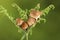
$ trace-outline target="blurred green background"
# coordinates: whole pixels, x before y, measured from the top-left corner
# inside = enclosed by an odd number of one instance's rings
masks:
[[[18,15],[18,11],[10,5],[15,2],[16,3],[23,9],[28,9],[32,8],[36,6],[36,4],[40,3],[41,5],[41,10],[47,7],[48,5],[53,4],[55,5],[55,9],[50,11],[48,15],[45,17],[47,21],[48,22],[44,23],[42,22],[41,24],[37,24],[35,28],[33,30],[33,35],[31,36],[29,36],[29,40],[60,40],[60,0],[0,0],[0,5],[4,6],[8,11],[9,14],[11,15],[11,14],[16,17],[18,17],[15,15]],[[23,34],[18,33],[18,31],[16,30],[18,30],[14,24],[9,20],[7,16],[2,13],[0,15],[0,40],[20,40],[20,39]]]

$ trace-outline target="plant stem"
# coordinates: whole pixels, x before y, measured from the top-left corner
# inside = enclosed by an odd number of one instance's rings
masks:
[[[21,39],[22,40],[25,38],[25,34],[24,34]]]
[[[26,33],[26,40],[28,40],[28,33]]]

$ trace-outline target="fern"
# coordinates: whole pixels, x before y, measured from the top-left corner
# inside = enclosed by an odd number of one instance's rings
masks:
[[[26,36],[26,40],[28,40],[29,33],[31,36],[32,34],[32,30],[38,22],[39,24],[41,20],[43,20],[45,24],[46,20],[46,19],[40,17],[38,21],[37,19],[37,23],[36,23],[29,28],[28,29],[27,31],[23,30],[19,27],[16,25],[16,20],[15,22],[14,17],[10,16],[7,11],[3,6],[0,6],[0,13],[4,13],[11,21],[18,29],[18,32],[22,33],[23,31],[24,33],[24,34],[20,40],[23,40]],[[26,20],[27,20],[29,16],[28,16],[31,9],[30,10],[26,9],[27,10],[23,10],[15,3],[13,3],[12,6],[16,8],[18,11],[21,19]],[[44,16],[46,16],[46,14],[48,14],[50,10],[55,8],[53,4],[50,5],[46,8],[42,10],[41,10]],[[40,10],[40,4],[37,4],[36,8],[35,6],[34,9],[36,10]]]

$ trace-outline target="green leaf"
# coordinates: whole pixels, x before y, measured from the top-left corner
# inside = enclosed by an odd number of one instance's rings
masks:
[[[55,8],[56,7],[52,4],[50,5],[46,8],[43,10],[42,11],[44,16],[49,13],[50,10]]]

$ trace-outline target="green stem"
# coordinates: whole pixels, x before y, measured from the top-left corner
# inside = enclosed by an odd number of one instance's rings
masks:
[[[28,40],[28,33],[26,33],[26,40]]]
[[[43,10],[42,11],[44,16],[49,13],[50,10],[55,8],[56,7],[52,4],[50,5],[46,8]]]
[[[30,31],[30,35],[32,35],[32,28]]]
[[[24,34],[21,39],[22,40],[25,38],[25,34]]]
[[[0,6],[0,11],[1,9],[0,13],[4,13],[10,20],[16,27],[24,32],[24,30],[23,30],[19,27],[16,25],[16,20],[15,22],[14,17],[10,16],[7,11],[3,6]]]

